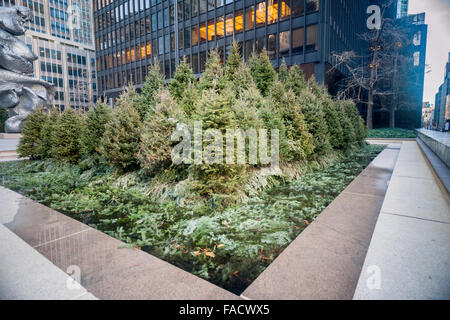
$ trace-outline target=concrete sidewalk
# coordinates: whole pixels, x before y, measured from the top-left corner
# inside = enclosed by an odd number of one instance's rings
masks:
[[[356,299],[450,299],[450,217],[449,194],[441,189],[417,142],[403,142],[379,217],[372,238],[354,297]]]

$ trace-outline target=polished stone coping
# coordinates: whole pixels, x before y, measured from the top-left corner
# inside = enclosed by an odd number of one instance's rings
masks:
[[[306,300],[327,299],[352,299],[360,274],[382,204],[396,161],[401,144],[389,144],[359,176],[320,214],[318,218],[295,239],[242,294],[242,298],[258,300],[275,300],[280,299],[295,300],[302,299]]]
[[[353,299],[371,300],[376,299],[450,299],[450,216],[449,195],[440,188],[432,169],[421,150],[417,142],[403,142],[397,161],[370,244]]]
[[[450,133],[446,132],[441,132],[422,128],[420,129],[416,129],[417,132],[421,134],[425,135],[433,139],[434,140],[439,142],[444,145],[448,147],[450,147]]]
[[[447,167],[450,167],[450,133],[434,131],[425,129],[417,129],[418,137],[420,139],[445,163]]]
[[[450,193],[450,168],[430,149],[421,139],[417,139],[417,143],[418,143],[422,151],[425,155],[429,163],[432,167],[436,176],[437,176],[443,187],[447,193]]]
[[[78,283],[77,283],[64,272],[58,268],[50,261],[44,257],[2,224],[0,224],[0,300],[96,300],[97,298],[90,293]]]
[[[28,244],[29,248],[35,250],[64,272],[71,266],[76,266],[81,271],[81,284],[98,299],[144,299],[167,300],[177,299],[186,300],[194,299],[199,300],[233,300],[241,298],[209,282],[140,250],[133,248],[127,248],[124,243],[62,214],[5,188],[0,187],[0,223]],[[8,246],[15,247],[14,243],[6,242]]]

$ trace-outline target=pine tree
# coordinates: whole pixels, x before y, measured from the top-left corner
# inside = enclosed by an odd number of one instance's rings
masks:
[[[92,109],[87,113],[81,136],[82,148],[82,155],[86,157],[91,156],[97,157],[99,154],[97,149],[105,131],[107,125],[112,119],[112,109],[109,105],[100,102]]]
[[[307,85],[304,74],[301,68],[297,65],[293,65],[289,70],[288,74],[284,83],[285,84],[287,89],[291,89],[294,93],[297,96],[301,95],[302,92],[306,89]]]
[[[238,94],[254,85],[252,76],[250,70],[246,65],[240,53],[239,49],[239,45],[237,42],[233,42],[230,55],[228,56],[224,72],[225,78],[232,86],[234,91]]]
[[[40,143],[41,137],[41,132],[42,128],[47,120],[48,115],[44,113],[42,109],[28,115],[22,129],[22,136],[19,142],[17,149],[18,154],[22,157],[28,157],[31,159],[36,159],[40,158],[38,151],[38,147]]]
[[[343,134],[342,146],[344,150],[348,150],[350,149],[356,144],[357,140],[355,132],[354,127],[349,117],[347,116],[347,112],[344,101],[340,100],[336,101],[336,108],[338,109],[339,119],[342,126]]]
[[[243,174],[245,166],[234,164],[235,165],[224,164],[226,153],[225,147],[223,150],[223,163],[196,165],[194,169],[194,175],[198,182],[194,188],[201,194],[207,196],[215,194],[230,194],[237,191],[241,186]],[[210,129],[218,129],[222,134],[222,138],[225,139],[226,133],[226,129],[232,129],[237,128],[234,117],[233,106],[236,102],[234,92],[229,88],[225,88],[219,93],[212,90],[204,92],[200,101],[199,113],[196,119],[202,121],[203,131]],[[203,140],[203,149],[213,141]],[[223,140],[221,145],[225,145],[225,140]]]
[[[212,89],[220,92],[226,86],[226,82],[224,76],[224,72],[223,68],[218,51],[216,49],[210,51],[206,65],[205,70],[202,75],[199,81],[198,86],[200,92],[207,91]]]
[[[339,114],[339,110],[336,102],[332,98],[327,95],[325,95],[321,102],[323,106],[324,113],[330,137],[330,143],[334,149],[345,149],[342,124],[340,120]]]
[[[183,95],[179,104],[183,109],[186,115],[190,118],[191,116],[197,112],[198,104],[199,99],[200,99],[198,90],[197,89],[195,83],[189,83],[185,89]]]
[[[54,158],[59,161],[76,163],[79,159],[81,146],[80,135],[83,123],[83,119],[81,115],[75,112],[72,108],[67,108],[60,116],[51,134],[51,138],[52,144],[51,148]]]
[[[287,79],[288,79],[289,75],[289,70],[287,66],[284,58],[283,57],[282,63],[279,68],[278,75],[278,80],[285,84]]]
[[[327,124],[325,120],[325,115],[323,111],[322,106],[319,102],[316,96],[309,90],[304,90],[297,98],[302,108],[303,113],[306,121],[309,132],[313,135],[315,148],[314,153],[314,158],[319,158],[326,155],[332,151],[332,148],[329,139],[329,135],[328,128]]]
[[[189,85],[196,83],[196,78],[190,66],[187,61],[185,56],[176,69],[174,76],[168,86],[171,95],[173,99],[179,103],[185,96],[185,92]]]
[[[356,141],[357,144],[363,145],[365,139],[367,135],[367,128],[364,123],[364,121],[360,116],[359,112],[355,104],[350,100],[344,100],[343,103],[346,113],[347,116],[352,124],[354,130]]]
[[[141,167],[149,173],[153,173],[157,170],[171,165],[171,154],[172,148],[176,143],[171,141],[171,136],[178,122],[182,122],[184,115],[183,109],[173,100],[167,90],[161,90],[156,96],[156,104],[154,110],[148,114],[142,129],[140,148],[137,157]]]
[[[284,155],[284,160],[288,161],[297,160],[305,160],[312,154],[315,147],[314,144],[313,137],[309,131],[301,106],[291,90],[287,91],[283,83],[279,81],[275,81],[272,86],[270,92],[270,98],[275,109],[278,110],[283,120],[286,131],[286,138],[289,152]]]
[[[116,108],[114,109],[112,121],[107,124],[105,131],[100,143],[99,152],[108,163],[123,171],[137,167],[136,155],[139,150],[140,144],[140,136],[142,127],[142,123],[138,112],[133,104],[137,101],[133,98],[136,94],[135,90],[131,87],[126,89],[125,91],[116,102]]]
[[[145,119],[147,112],[154,107],[155,103],[155,96],[159,90],[163,88],[165,83],[165,77],[161,74],[159,64],[155,63],[148,69],[148,73],[142,89],[142,92],[139,96],[130,91],[128,94],[129,98],[133,100],[132,104],[138,112],[140,116],[141,122]]]
[[[40,133],[41,137],[37,145],[37,154],[40,159],[47,159],[54,158],[52,151],[53,142],[52,137],[53,137],[53,133],[56,129],[57,124],[60,117],[59,111],[55,108],[50,110],[50,111],[43,125]]]
[[[249,63],[250,70],[257,87],[264,96],[268,96],[270,86],[272,85],[275,79],[276,73],[272,65],[265,49],[264,49],[262,53],[256,56],[252,56]]]

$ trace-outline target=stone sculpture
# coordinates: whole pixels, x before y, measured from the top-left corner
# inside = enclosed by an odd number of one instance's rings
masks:
[[[14,6],[12,7],[0,7],[0,107],[9,111],[10,117],[5,123],[5,131],[8,133],[20,133],[22,128],[23,123],[29,113],[33,112],[42,107],[45,109],[51,105],[55,90],[53,85],[39,79],[32,77],[33,71],[33,62],[38,58],[27,45],[17,37],[25,34],[25,23],[32,20],[32,13],[29,8],[21,6]]]

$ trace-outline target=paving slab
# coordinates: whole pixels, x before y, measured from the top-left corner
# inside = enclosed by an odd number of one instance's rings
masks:
[[[0,152],[3,151],[15,151],[19,142],[19,139],[1,139],[0,137]]]
[[[4,226],[0,224],[0,266],[0,300],[55,300],[78,299],[81,297],[86,300],[94,300],[97,298],[88,292],[81,286],[67,286],[69,276],[58,268],[51,262],[45,258],[32,248],[24,241]]]
[[[133,248],[129,248],[122,242],[51,209],[41,205],[10,190],[0,187],[0,223],[25,240],[29,247],[38,252],[60,270],[67,271],[71,267],[76,266],[81,274],[81,284],[98,299],[181,299],[186,300],[190,299],[203,300],[215,299],[226,300],[240,299],[239,297],[211,283],[142,251]],[[77,295],[77,299],[89,298],[89,295]]]
[[[387,192],[382,208],[382,212],[405,215],[413,217],[450,223],[450,210],[448,194],[443,193],[433,174],[432,170],[416,142],[404,142],[400,151],[399,157],[389,185],[389,192]]]
[[[417,219],[410,217],[381,213],[373,237],[355,294],[354,299],[361,300],[372,299],[450,299],[450,252],[449,248],[450,240],[450,224]],[[379,280],[379,287],[373,285],[374,270],[378,270]]]
[[[399,150],[395,149],[385,149],[319,216],[319,217],[294,240],[243,293],[241,296],[248,299],[263,300],[270,299],[274,300],[281,299],[352,299],[360,274],[373,231],[383,202],[384,195],[382,191],[386,191],[389,179],[392,173]]]

